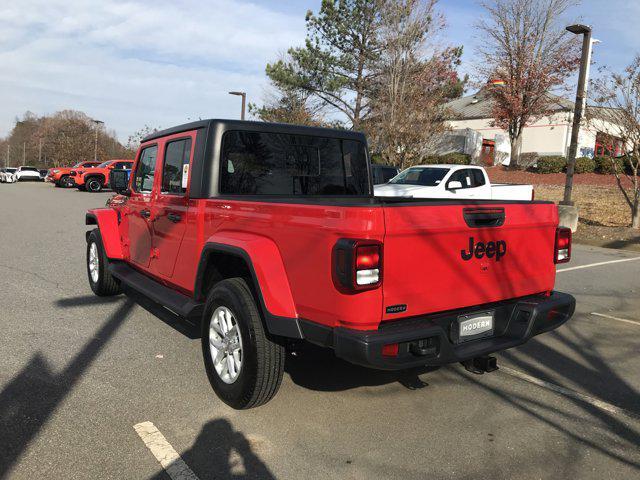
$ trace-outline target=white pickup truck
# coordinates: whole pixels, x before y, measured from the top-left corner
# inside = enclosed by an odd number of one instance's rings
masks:
[[[444,198],[466,199],[519,200],[534,200],[534,191],[532,185],[501,184],[491,184],[486,171],[481,166],[440,164],[432,165],[414,166],[404,170],[385,184],[374,186],[374,193],[376,197]]]

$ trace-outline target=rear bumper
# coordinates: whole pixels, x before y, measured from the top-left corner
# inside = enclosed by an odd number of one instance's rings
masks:
[[[571,295],[554,291],[550,296],[533,296],[480,307],[441,314],[416,317],[383,324],[377,331],[359,331],[338,327],[329,332],[309,322],[300,322],[306,339],[313,342],[333,346],[336,356],[356,364],[384,370],[396,370],[422,366],[435,366],[458,362],[493,353],[523,344],[536,335],[558,328],[574,314],[576,300]],[[459,316],[488,311],[494,311],[494,332],[492,336],[460,343],[456,340]],[[383,356],[383,345],[398,344],[398,356]]]

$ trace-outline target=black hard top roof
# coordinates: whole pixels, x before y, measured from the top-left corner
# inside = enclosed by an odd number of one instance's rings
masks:
[[[278,123],[222,119],[206,119],[180,125],[156,132],[149,135],[142,140],[143,143],[152,140],[181,132],[205,128],[214,128],[220,126],[226,130],[246,130],[275,133],[284,133],[349,139],[362,141],[366,140],[365,135],[360,132],[345,130],[297,125]]]

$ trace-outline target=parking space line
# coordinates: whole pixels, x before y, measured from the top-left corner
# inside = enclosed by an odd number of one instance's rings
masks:
[[[557,274],[558,273],[588,268],[606,265],[611,264],[626,262],[635,261],[640,260],[640,257],[634,257],[630,258],[614,260],[578,266],[557,270]]]
[[[595,312],[592,312],[590,315],[601,317],[621,322],[628,323],[633,325],[640,326],[640,322],[638,321],[631,320],[612,316]]]
[[[500,366],[499,370],[507,374],[520,379],[563,395],[575,399],[579,400],[597,408],[615,415],[638,418],[640,415],[604,401],[587,395],[537,378],[520,371],[508,367]]]
[[[133,427],[148,448],[155,457],[172,480],[198,480],[198,478],[186,464],[161,433],[152,422],[147,421],[137,424]]]

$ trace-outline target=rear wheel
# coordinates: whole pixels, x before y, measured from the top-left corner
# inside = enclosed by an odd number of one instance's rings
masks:
[[[283,346],[267,336],[254,298],[245,280],[241,278],[231,278],[220,282],[213,287],[208,296],[202,322],[202,347],[205,366],[212,388],[220,399],[235,409],[247,409],[266,404],[277,392],[281,383],[284,369],[285,351]]]
[[[85,185],[87,190],[90,192],[96,193],[101,191],[103,187],[101,178],[97,177],[91,177],[85,181]]]
[[[97,296],[113,296],[121,293],[121,287],[118,281],[111,274],[108,269],[108,260],[103,245],[99,229],[94,229],[90,234],[88,238],[86,259],[87,263],[87,271],[89,283],[92,290]]]

